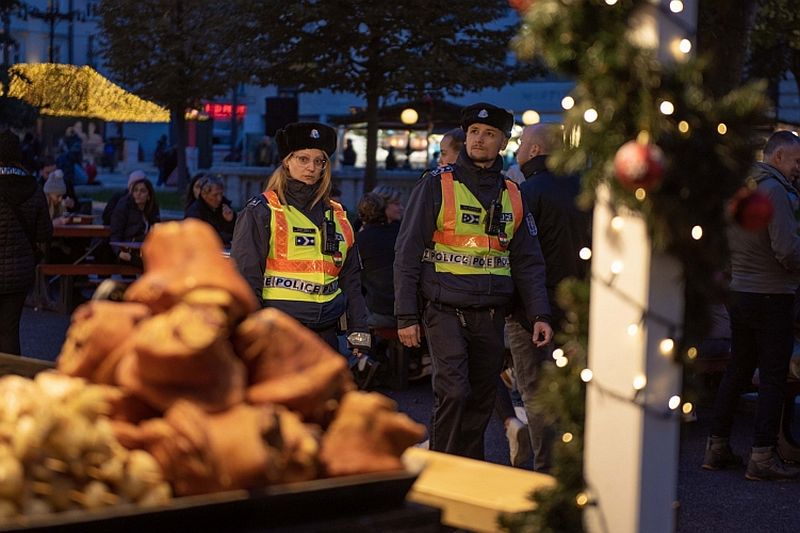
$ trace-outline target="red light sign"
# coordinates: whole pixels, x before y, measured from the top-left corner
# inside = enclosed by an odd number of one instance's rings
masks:
[[[230,121],[232,116],[233,108],[232,104],[220,103],[206,103],[204,106],[204,112],[209,116],[215,120],[219,120],[223,121],[226,120]],[[236,116],[238,120],[242,120],[245,114],[246,114],[247,106],[243,104],[236,105]]]

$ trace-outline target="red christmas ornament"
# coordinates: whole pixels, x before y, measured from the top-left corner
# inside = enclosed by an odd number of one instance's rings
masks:
[[[519,13],[523,13],[527,11],[531,7],[535,0],[508,0],[509,5]]]
[[[661,183],[664,167],[664,155],[662,150],[656,145],[642,143],[635,141],[629,141],[619,148],[614,159],[614,169],[620,184],[625,188],[631,191],[641,188],[648,191]]]
[[[748,231],[758,231],[766,228],[772,218],[774,211],[771,201],[766,195],[756,190],[752,190],[747,187],[742,187],[734,196],[729,205],[729,211],[733,218],[739,226]]]

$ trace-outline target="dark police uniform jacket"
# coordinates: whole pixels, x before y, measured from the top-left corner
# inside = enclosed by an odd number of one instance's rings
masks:
[[[342,295],[329,302],[319,303],[300,301],[264,301],[261,294],[264,283],[264,272],[269,251],[271,212],[266,200],[261,194],[250,200],[237,217],[231,248],[231,257],[236,263],[237,268],[249,284],[264,307],[277,307],[310,328],[319,331],[335,326],[343,313],[347,312],[348,332],[368,332],[366,309],[361,291],[360,274],[361,267],[357,247],[355,243],[346,256],[338,277]],[[295,180],[290,180],[286,192],[287,203],[300,211],[316,225],[321,226],[327,207],[318,202],[312,207],[310,203],[316,188]]]
[[[523,206],[523,221],[514,234],[509,245],[511,277],[488,274],[464,275],[436,272],[434,264],[422,261],[425,248],[433,248],[432,238],[436,227],[436,219],[442,204],[441,180],[438,171],[423,174],[411,194],[395,248],[394,278],[395,282],[395,314],[398,318],[398,329],[418,323],[418,294],[426,300],[458,308],[494,308],[509,309],[515,287],[520,293],[530,319],[540,318],[546,320],[551,312],[545,289],[545,266],[537,236],[536,223],[527,208]],[[476,166],[463,148],[453,168],[454,178],[466,186],[486,210],[498,197],[503,183],[502,160],[499,156],[492,166],[486,169]]]

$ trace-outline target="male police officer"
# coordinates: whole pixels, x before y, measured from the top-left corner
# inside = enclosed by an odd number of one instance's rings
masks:
[[[504,318],[516,284],[533,325],[533,341],[538,347],[549,343],[552,336],[549,320],[550,309],[546,294],[544,262],[536,235],[536,224],[522,201],[516,185],[502,176],[502,159],[498,154],[507,144],[513,124],[513,114],[489,104],[479,102],[462,110],[461,126],[466,131],[466,143],[454,165],[441,167],[424,175],[412,191],[397,241],[394,267],[395,285],[395,313],[398,319],[398,335],[405,346],[418,346],[421,340],[418,294],[422,302],[422,320],[433,360],[433,385],[435,401],[430,431],[430,449],[483,459],[483,437],[494,405],[497,377],[502,367]]]

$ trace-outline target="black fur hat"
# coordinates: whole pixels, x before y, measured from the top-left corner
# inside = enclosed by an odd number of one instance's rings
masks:
[[[491,104],[485,103],[476,103],[462,109],[461,116],[461,127],[466,132],[469,126],[475,123],[480,123],[489,125],[498,129],[504,133],[506,137],[510,137],[512,128],[514,124],[514,116],[507,111]]]
[[[322,150],[330,158],[336,150],[337,142],[336,131],[329,126],[320,123],[308,122],[297,122],[288,124],[284,128],[277,131],[275,137],[280,158],[283,159],[292,152],[299,150],[312,148]]]
[[[0,162],[7,164],[17,164],[21,163],[23,158],[20,141],[18,135],[9,130],[0,133]]]

